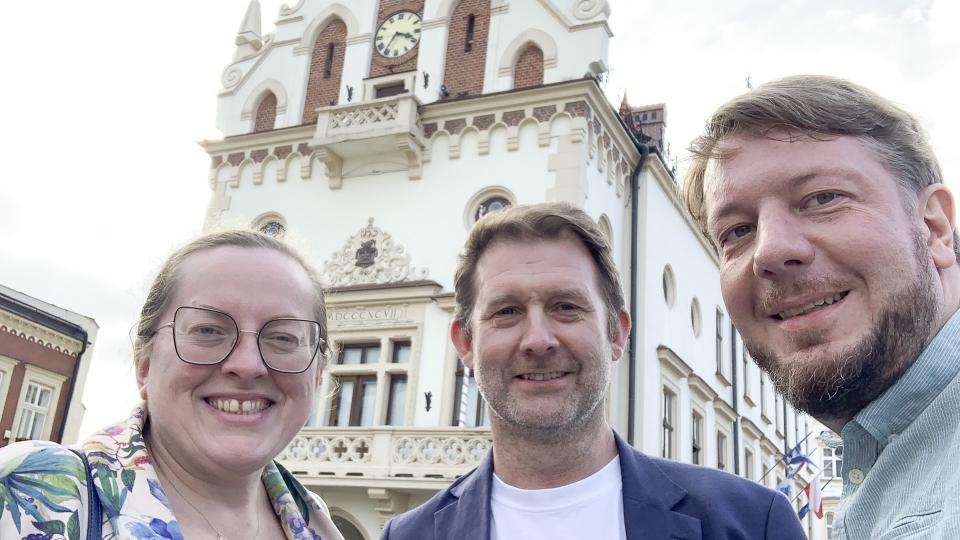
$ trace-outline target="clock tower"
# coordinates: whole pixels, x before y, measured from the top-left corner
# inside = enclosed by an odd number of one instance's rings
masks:
[[[370,79],[406,72],[415,71],[417,67],[424,0],[381,0],[379,3],[376,27],[374,35],[374,45],[371,51]],[[378,97],[385,97],[391,93],[391,86],[379,87]],[[402,86],[398,86],[398,91],[403,92]]]

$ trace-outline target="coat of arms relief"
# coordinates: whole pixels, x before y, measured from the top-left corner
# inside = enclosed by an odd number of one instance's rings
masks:
[[[390,235],[374,225],[374,217],[369,217],[367,226],[361,229],[347,240],[342,249],[332,254],[324,267],[324,279],[328,287],[339,287],[369,284],[382,284],[425,280],[429,274],[427,268],[417,268],[412,265],[410,255],[406,253],[404,247],[396,243]]]

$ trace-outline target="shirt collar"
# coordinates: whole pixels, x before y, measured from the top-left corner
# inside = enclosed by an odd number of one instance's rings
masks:
[[[888,389],[856,415],[852,421],[842,431],[845,440],[855,435],[859,427],[866,431],[883,447],[888,443],[889,437],[900,433],[935,399],[960,371],[960,363],[956,359],[960,346],[960,309],[950,318],[903,376]]]

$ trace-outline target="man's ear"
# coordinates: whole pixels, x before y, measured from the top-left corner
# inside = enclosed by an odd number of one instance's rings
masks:
[[[454,320],[451,329],[451,339],[459,357],[465,366],[471,369],[474,368],[472,353],[472,340],[465,326],[458,320]]]
[[[621,308],[617,315],[615,333],[611,336],[612,358],[615,361],[621,358],[623,355],[626,342],[629,335],[632,323],[630,315],[626,310]]]
[[[927,246],[938,270],[943,270],[956,263],[956,256],[954,252],[954,203],[952,195],[948,188],[943,184],[933,184],[921,191],[918,201],[918,208],[928,232],[926,239]]]
[[[145,351],[140,351],[135,354],[135,364],[136,378],[139,394],[143,401],[147,401],[147,386],[149,367],[149,358]]]

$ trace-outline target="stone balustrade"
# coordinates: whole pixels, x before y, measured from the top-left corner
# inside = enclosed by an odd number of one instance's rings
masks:
[[[299,476],[318,477],[359,477],[373,479],[398,478],[421,479],[454,479],[478,465],[492,446],[490,430],[483,428],[443,428],[380,427],[376,428],[304,428],[277,458],[285,467]]]

